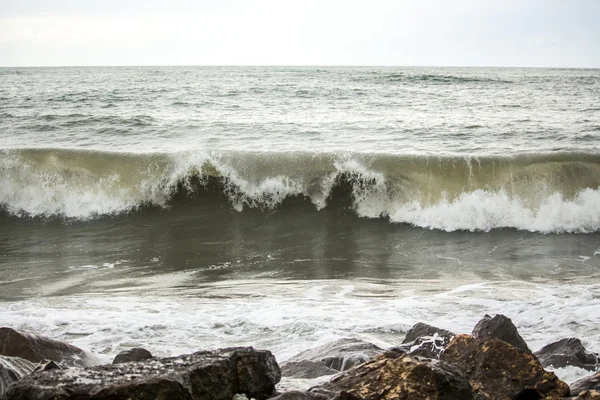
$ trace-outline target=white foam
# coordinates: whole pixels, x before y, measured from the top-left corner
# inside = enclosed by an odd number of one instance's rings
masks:
[[[7,172],[0,175],[0,185],[3,189],[0,193],[0,202],[8,213],[19,216],[26,214],[32,216],[60,216],[79,219],[86,219],[101,215],[111,215],[131,210],[145,204],[165,205],[170,195],[170,190],[181,175],[181,171],[169,168],[162,170],[158,169],[150,162],[143,171],[132,168],[133,177],[124,176],[121,172],[98,173],[92,168],[88,169],[63,163],[55,157],[51,156],[43,163],[35,163],[24,160],[17,154],[3,154],[0,167]]]
[[[430,206],[423,206],[415,201],[408,204],[397,204],[389,215],[392,222],[409,223],[416,226],[447,231],[465,230],[470,231],[488,231],[498,228],[511,228],[546,233],[555,232],[586,233],[600,230],[600,190],[585,189],[580,192],[571,200],[566,199],[557,193],[551,195],[544,199],[535,210],[529,208],[518,199],[512,198],[505,192],[493,192],[482,190],[461,194],[459,198],[453,201],[444,200],[437,204]]]

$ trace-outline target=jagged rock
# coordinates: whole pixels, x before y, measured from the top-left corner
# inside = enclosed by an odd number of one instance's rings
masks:
[[[414,342],[405,344],[387,349],[382,353],[389,358],[396,358],[402,355],[407,355],[423,357],[427,358],[438,359],[448,343],[442,338],[436,336],[430,338],[424,337],[416,339]]]
[[[407,333],[405,338],[402,343],[411,343],[418,339],[422,337],[433,337],[436,333],[438,337],[445,338],[454,338],[455,334],[447,330],[439,328],[420,322],[412,327]]]
[[[592,371],[596,370],[598,359],[597,355],[587,351],[579,339],[575,338],[566,338],[545,346],[534,354],[544,367],[549,367],[560,368],[568,366],[574,366]]]
[[[600,372],[596,372],[596,373],[590,376],[581,379],[575,382],[570,385],[572,394],[575,395],[579,394],[579,393],[587,390],[596,391],[600,391]]]
[[[336,376],[328,383],[311,388],[308,393],[312,396],[324,396],[329,399],[392,400],[402,399],[419,400],[431,399],[450,400],[469,400],[473,398],[471,386],[465,377],[453,366],[441,361],[407,356],[392,359],[380,357],[355,367]],[[279,400],[319,400],[313,397],[290,397]]]
[[[309,392],[304,392],[295,390],[293,391],[285,392],[271,398],[268,400],[328,400],[332,397],[322,394],[315,393]]]
[[[417,323],[408,331],[406,336],[401,345],[387,349],[384,353],[386,357],[394,358],[404,354],[414,356],[418,356],[438,359],[455,334],[449,331],[426,324],[422,323]]]
[[[399,353],[404,353],[408,355],[439,359],[441,354],[455,335],[455,333],[420,322],[411,327],[401,345],[387,350]]]
[[[569,395],[569,387],[552,373],[544,370],[535,356],[494,337],[489,337],[485,339],[477,339],[469,335],[457,335],[448,346],[442,355],[440,359],[455,366],[466,376],[473,388],[475,397],[488,400],[503,399],[540,399],[551,396],[564,397]]]
[[[328,367],[322,362],[318,362],[306,360],[301,360],[303,361],[288,362],[282,365],[281,370],[282,376],[305,379],[313,379],[321,376],[337,374],[336,373],[340,372]]]
[[[326,366],[337,371],[344,371],[356,365],[367,361],[383,350],[376,345],[356,339],[340,339],[340,340],[307,350],[292,357],[288,362],[295,362],[305,360],[317,362],[321,362]]]
[[[600,391],[592,390],[585,390],[587,391],[580,392],[579,395],[572,397],[560,399],[561,400],[600,400]],[[545,400],[558,400],[558,398],[548,398]]]
[[[591,390],[586,390],[577,395],[570,397],[547,397],[543,399],[545,400],[600,400],[600,393],[599,391]]]
[[[148,350],[141,348],[131,348],[133,349],[126,350],[119,353],[113,360],[112,364],[116,364],[126,362],[137,361],[141,361],[146,360],[152,358],[152,354]]]
[[[272,394],[280,377],[280,369],[273,355],[268,351],[258,351],[251,348],[228,348],[212,351],[204,351],[178,357],[156,358],[139,362],[131,362],[112,365],[104,365],[91,368],[76,368],[65,370],[54,370],[28,376],[13,384],[5,394],[7,400],[57,399],[64,400],[107,400],[130,399],[143,400],[148,399],[231,400],[235,394],[244,394],[249,398],[264,400]]]
[[[53,361],[49,360],[44,360],[36,365],[32,372],[33,373],[41,372],[46,371],[57,369],[62,369],[60,366]]]
[[[0,327],[0,355],[15,357],[19,357],[35,363],[48,359],[67,366],[76,366],[89,367],[97,364],[96,358],[79,348],[61,341],[55,340],[38,335],[22,332],[6,327]]]
[[[528,353],[532,353],[512,322],[511,319],[501,314],[497,314],[493,318],[486,314],[476,325],[472,332],[472,336],[477,339],[484,339],[492,337],[502,340]]]
[[[16,357],[0,356],[0,395],[2,395],[12,383],[16,382],[24,376],[29,374],[34,370],[35,365],[29,361]]]

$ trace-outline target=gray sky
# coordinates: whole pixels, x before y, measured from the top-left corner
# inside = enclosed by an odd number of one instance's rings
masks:
[[[0,0],[0,66],[98,65],[369,65],[590,67],[600,68],[600,0],[268,0]]]

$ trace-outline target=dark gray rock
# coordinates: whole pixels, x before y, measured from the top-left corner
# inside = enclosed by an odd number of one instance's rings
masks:
[[[422,323],[417,323],[408,331],[402,345],[387,349],[385,354],[389,357],[399,356],[403,354],[438,359],[445,348],[456,334],[449,331],[426,324]]]
[[[268,400],[329,400],[333,395],[327,395],[309,392],[310,391],[304,392],[295,390],[293,391],[285,392],[271,398]]]
[[[575,397],[568,398],[571,400],[600,400],[600,391],[592,390],[587,390],[582,392],[581,392]],[[552,400],[554,399],[549,399]]]
[[[451,339],[444,340],[443,338],[435,337],[430,338],[424,337],[416,339],[414,342],[405,344],[387,349],[384,353],[387,357],[394,358],[404,355],[417,356],[427,358],[438,359]]]
[[[477,339],[485,339],[491,337],[497,338],[518,348],[528,353],[532,353],[512,322],[510,318],[500,314],[495,315],[493,318],[486,314],[477,324],[473,330],[472,336]]]
[[[570,385],[572,395],[577,395],[582,392],[587,390],[592,391],[596,391],[600,392],[600,372],[596,372],[596,373],[590,376],[581,379],[575,382]]]
[[[37,363],[47,359],[66,366],[76,366],[89,367],[97,364],[97,360],[92,355],[77,347],[64,342],[29,333],[19,331],[6,327],[0,327],[0,355],[15,357],[19,357],[32,362]]]
[[[396,346],[385,350],[384,355],[389,358],[396,358],[404,355],[408,355],[428,358],[439,359],[443,351],[453,338],[455,334],[449,331],[426,324],[422,323],[417,323],[408,331],[404,340],[400,346]]]
[[[566,383],[558,379],[554,373],[545,371],[535,356],[494,337],[483,339],[477,339],[469,335],[457,335],[448,346],[442,355],[441,360],[453,365],[463,373],[473,387],[475,399],[541,399],[545,397],[559,398],[569,396],[569,388]]]
[[[562,368],[568,366],[573,366],[593,371],[597,369],[598,359],[597,355],[587,351],[579,339],[575,338],[568,338],[546,345],[541,349],[534,353],[542,365],[546,367]]]
[[[58,364],[53,361],[49,360],[44,360],[36,365],[32,372],[32,373],[36,373],[41,372],[57,369],[62,369]]]
[[[268,351],[258,351],[251,348],[227,348],[213,351],[204,351],[178,357],[164,358],[155,358],[139,362],[132,362],[88,368],[74,368],[66,370],[54,370],[28,376],[10,386],[5,395],[7,400],[59,399],[64,400],[174,399],[231,400],[234,395],[239,393],[258,400],[264,400],[274,393],[275,386],[281,377],[279,367],[273,355]]]
[[[559,400],[600,400],[600,392],[595,390],[586,390],[573,397],[565,398]],[[544,400],[557,400],[555,399],[550,399],[548,398]]]
[[[317,362],[321,362],[326,366],[337,371],[344,371],[351,368],[356,365],[368,361],[383,350],[376,345],[361,340],[348,338],[338,340],[300,353],[288,360],[288,362],[294,362],[306,360]]]
[[[298,361],[288,362],[282,365],[281,368],[282,376],[305,379],[313,379],[322,376],[329,375],[333,375],[340,372],[326,366],[323,362],[317,361],[301,360],[303,361]]]
[[[132,349],[121,351],[114,359],[112,364],[116,364],[126,362],[137,361],[141,361],[146,360],[152,358],[152,354],[148,350],[141,348],[132,348]]]
[[[412,327],[407,333],[405,338],[402,343],[411,343],[420,338],[425,337],[432,337],[436,336],[441,338],[448,339],[448,343],[455,335],[455,334],[447,330],[439,328],[420,322]]]
[[[29,361],[16,357],[0,356],[0,396],[4,393],[11,384],[19,380],[24,376],[29,375],[34,369],[35,365]]]
[[[359,400],[395,400],[399,399],[422,400],[436,399],[445,400],[469,400],[473,398],[471,385],[461,372],[451,365],[441,361],[407,356],[395,358],[378,357],[337,375],[328,383],[309,389],[310,394],[337,400],[348,399]],[[309,397],[297,397],[282,400],[314,400]]]

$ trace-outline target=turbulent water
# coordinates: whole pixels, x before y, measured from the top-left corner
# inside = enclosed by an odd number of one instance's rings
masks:
[[[106,361],[121,349],[140,343],[163,355],[219,346],[249,344],[272,349],[281,361],[306,348],[341,337],[358,337],[385,346],[397,344],[413,322],[424,321],[466,333],[484,313],[504,313],[511,317],[534,350],[553,340],[577,335],[592,350],[599,352],[600,286],[600,70],[411,68],[138,68],[0,68],[0,323],[64,338],[93,351]],[[572,369],[558,372],[569,380],[585,372]]]

